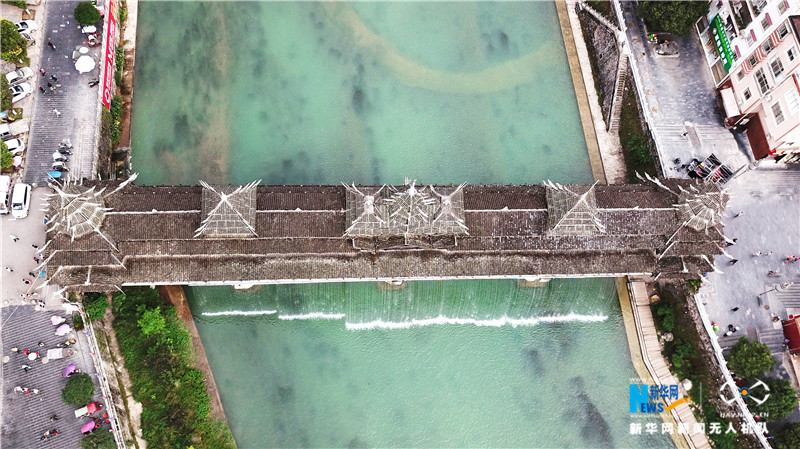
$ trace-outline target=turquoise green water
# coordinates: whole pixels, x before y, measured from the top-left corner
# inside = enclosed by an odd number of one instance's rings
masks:
[[[315,3],[141,2],[139,16],[132,144],[134,170],[140,173],[139,184],[189,184],[198,181],[242,183],[261,178],[265,184],[399,183],[408,175],[426,183],[536,183],[548,178],[560,182],[591,182],[591,175],[554,6],[549,3]],[[670,447],[665,436],[628,436],[628,386],[633,373],[613,283],[609,280],[553,281],[544,288],[520,288],[512,281],[415,282],[400,290],[384,290],[373,284],[271,286],[240,293],[226,287],[186,289],[238,447]]]
[[[191,289],[190,300],[238,447],[583,447],[670,447],[667,436],[629,436],[628,385],[634,374],[627,349],[614,281],[590,280],[553,281],[544,288],[519,288],[514,281],[484,281],[416,282],[401,290],[386,291],[373,284],[331,284],[264,287],[254,292],[235,292],[229,287]],[[423,325],[388,330],[375,325],[456,316],[473,319],[481,325]],[[500,316],[532,323],[545,318],[565,320],[522,326],[493,327]],[[299,320],[290,318],[314,312],[345,317],[336,319]],[[361,323],[371,323],[370,330],[347,330]]]
[[[548,177],[563,182],[591,182],[589,163],[554,7],[551,3],[358,3],[354,4],[143,2],[140,7],[133,136],[133,167],[142,183],[248,182],[260,178],[267,184],[400,183],[406,175],[426,183],[536,183]],[[163,27],[164,17],[169,17],[173,26]]]

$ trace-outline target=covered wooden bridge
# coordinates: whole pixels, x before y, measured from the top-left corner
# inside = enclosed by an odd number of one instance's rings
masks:
[[[107,291],[126,285],[184,284],[199,285],[478,278],[544,278],[652,274],[657,276],[691,278],[713,269],[713,257],[721,253],[724,239],[720,219],[729,196],[718,184],[684,180],[651,180],[639,185],[537,185],[419,186],[411,181],[402,186],[258,186],[256,182],[243,186],[137,186],[127,182],[94,182],[57,186],[49,199],[50,218],[44,262],[50,281],[70,291]]]

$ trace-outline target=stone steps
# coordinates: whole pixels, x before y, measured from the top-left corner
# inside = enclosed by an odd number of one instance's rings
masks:
[[[627,74],[629,65],[628,58],[624,53],[620,53],[620,57],[618,63],[617,78],[616,76],[615,88],[612,101],[612,108],[610,116],[608,130],[612,132],[617,132],[619,128],[625,86],[627,79]]]

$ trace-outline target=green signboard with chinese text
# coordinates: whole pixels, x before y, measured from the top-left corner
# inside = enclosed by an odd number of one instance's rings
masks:
[[[724,70],[728,73],[733,63],[734,59],[734,55],[731,49],[730,42],[721,19],[719,15],[716,15],[710,25],[711,36],[713,40],[718,53],[723,64]]]

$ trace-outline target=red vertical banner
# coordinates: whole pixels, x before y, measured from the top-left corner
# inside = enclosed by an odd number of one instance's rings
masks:
[[[102,104],[110,111],[111,100],[113,93],[114,75],[116,47],[116,38],[117,20],[116,16],[117,8],[117,0],[110,0],[108,4],[108,8],[106,12],[108,16],[108,20],[106,24],[105,37],[106,50],[104,58],[104,73],[102,97]]]

